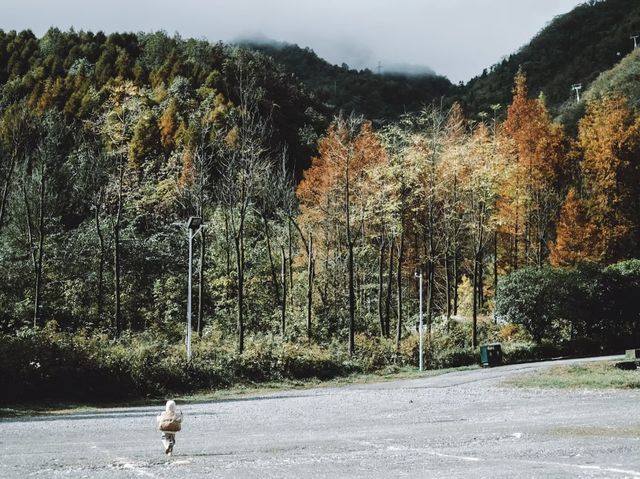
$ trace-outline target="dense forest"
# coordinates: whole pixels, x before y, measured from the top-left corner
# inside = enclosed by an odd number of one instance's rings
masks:
[[[0,32],[0,351],[3,377],[21,384],[6,401],[48,396],[103,398],[225,386],[235,381],[334,375],[416,363],[417,339],[418,272],[423,274],[428,367],[473,364],[481,341],[500,340],[512,361],[560,352],[579,353],[613,350],[640,341],[640,312],[632,299],[640,290],[640,147],[637,75],[640,56],[636,50],[596,78],[576,108],[574,135],[553,119],[545,95],[532,94],[526,64],[510,78],[511,95],[504,105],[492,104],[487,115],[469,114],[455,98],[432,102],[414,112],[400,115],[395,107],[370,109],[389,117],[377,123],[345,109],[347,99],[323,95],[260,51],[157,34],[107,34],[50,29],[41,39],[28,32]],[[188,218],[201,217],[205,227],[194,237],[193,360],[184,360]],[[384,92],[393,83],[365,72],[350,78],[346,69],[341,81],[361,77]],[[579,6],[576,14],[616,5],[613,1]],[[450,87],[434,78],[438,96]],[[420,82],[404,83],[408,95]]]
[[[339,66],[330,64],[315,54],[312,50],[289,44],[244,42],[243,45],[266,54],[299,78],[306,88],[325,104],[333,108],[347,113],[352,112],[362,115],[378,123],[390,120],[395,120],[405,113],[415,113],[436,100],[446,99],[447,103],[459,90],[447,78],[433,74],[418,74],[414,75],[389,72],[375,73],[367,69],[359,71],[352,69],[346,64]]]
[[[33,109],[42,111],[54,108],[63,113],[67,122],[92,120],[110,92],[126,83],[146,92],[156,115],[164,113],[171,102],[169,114],[176,116],[174,120],[187,124],[185,115],[192,113],[195,104],[209,97],[221,102],[238,102],[239,89],[238,76],[252,77],[256,88],[264,93],[258,105],[262,114],[270,117],[273,129],[269,139],[272,148],[288,145],[291,167],[302,168],[315,149],[315,140],[328,124],[327,116],[332,112],[306,92],[283,68],[264,55],[244,49],[192,39],[184,40],[178,36],[170,37],[163,32],[149,34],[72,32],[64,32],[52,28],[39,40],[30,31],[14,32],[0,32],[0,82],[3,86],[0,106],[5,107],[21,102]],[[240,64],[244,71],[236,71]],[[240,63],[233,60],[242,57]]]

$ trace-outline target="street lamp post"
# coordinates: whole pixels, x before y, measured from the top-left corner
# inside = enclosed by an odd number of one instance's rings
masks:
[[[201,217],[190,217],[187,223],[188,246],[189,250],[188,265],[188,283],[187,306],[186,344],[187,360],[191,361],[191,347],[192,325],[192,260],[193,240],[196,235],[201,232],[204,227]]]
[[[418,279],[419,283],[419,334],[420,338],[419,345],[419,370],[423,371],[423,314],[423,284],[422,277],[423,279],[422,271],[414,273],[414,276]]]

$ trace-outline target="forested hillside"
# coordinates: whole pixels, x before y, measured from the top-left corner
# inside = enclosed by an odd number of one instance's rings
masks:
[[[314,92],[320,101],[348,114],[352,111],[378,122],[396,119],[402,114],[416,112],[436,101],[450,98],[457,92],[457,88],[447,78],[434,74],[409,75],[398,73],[390,73],[376,74],[369,70],[356,71],[345,64],[341,66],[332,65],[315,54],[312,50],[289,44],[269,44],[248,42],[243,45],[264,53],[282,65],[300,79],[308,90]]]
[[[602,72],[609,69],[634,49],[630,36],[640,32],[640,2],[633,0],[590,0],[564,15],[558,16],[526,45],[497,64],[492,66],[467,83],[460,99],[466,110],[473,112],[490,112],[493,104],[507,105],[510,101],[513,76],[521,69],[527,74],[530,91],[536,94],[543,92],[550,107],[554,112],[562,103],[572,98],[571,88],[573,84],[582,83],[585,88]]]
[[[265,229],[274,212],[272,205],[285,200],[274,191],[277,181],[285,185],[306,165],[327,122],[322,105],[306,94],[284,71],[260,53],[200,41],[171,38],[161,32],[152,34],[98,34],[51,29],[40,40],[29,32],[0,32],[0,103],[1,123],[0,270],[0,314],[3,330],[13,330],[29,322],[37,327],[54,318],[62,327],[104,327],[118,335],[125,329],[141,330],[164,321],[174,306],[167,307],[171,287],[181,291],[183,231],[175,222],[191,215],[217,214],[219,205],[227,202],[235,208],[238,197],[253,205],[259,188]],[[230,269],[231,229],[263,228],[262,223],[238,225],[227,217],[224,226],[227,273]],[[220,231],[213,237],[221,241]]]
[[[42,111],[54,107],[63,113],[67,122],[90,120],[103,105],[112,90],[128,82],[136,88],[143,89],[155,116],[170,115],[177,125],[186,124],[195,104],[210,96],[222,101],[238,102],[238,76],[250,76],[262,92],[260,104],[261,113],[270,117],[274,128],[270,146],[277,148],[287,145],[292,166],[300,162],[299,171],[314,150],[315,138],[325,127],[332,112],[307,94],[291,75],[260,53],[221,44],[211,44],[205,41],[168,36],[163,32],[148,34],[117,33],[106,35],[101,32],[62,32],[53,27],[39,40],[30,31],[14,32],[0,31],[0,83],[3,87],[0,107],[23,101],[31,109]],[[243,72],[237,71],[237,59],[242,57]]]
[[[626,98],[630,107],[636,110],[640,107],[640,88],[638,84],[638,78],[640,78],[640,49],[635,49],[632,53],[623,58],[618,64],[611,69],[602,73],[597,77],[586,91],[584,96],[586,100],[591,101],[604,98],[608,96],[620,96]]]

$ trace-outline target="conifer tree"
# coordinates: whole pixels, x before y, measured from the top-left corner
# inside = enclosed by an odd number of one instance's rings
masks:
[[[633,256],[638,253],[639,202],[640,182],[640,116],[634,117],[622,97],[598,99],[588,105],[586,116],[581,121],[579,127],[579,143],[583,157],[580,167],[583,186],[583,194],[589,222],[594,225],[595,242],[595,250],[584,252],[586,256],[595,258],[606,263]]]

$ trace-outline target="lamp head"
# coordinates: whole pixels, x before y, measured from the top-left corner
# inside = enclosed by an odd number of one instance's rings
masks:
[[[200,217],[190,217],[188,220],[187,225],[187,229],[193,230],[197,230],[202,224],[202,218]]]

